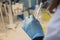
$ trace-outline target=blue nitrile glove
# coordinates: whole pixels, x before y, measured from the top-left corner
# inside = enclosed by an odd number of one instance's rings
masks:
[[[23,29],[28,35],[31,39],[35,39],[33,38],[44,36],[44,34],[41,26],[38,20],[36,19],[35,18],[32,14],[31,16],[29,16],[25,19],[23,24],[22,27]]]

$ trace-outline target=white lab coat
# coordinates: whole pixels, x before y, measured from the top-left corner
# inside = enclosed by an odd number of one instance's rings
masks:
[[[46,34],[44,40],[60,40],[60,7],[59,5],[55,13],[51,19],[47,27]]]

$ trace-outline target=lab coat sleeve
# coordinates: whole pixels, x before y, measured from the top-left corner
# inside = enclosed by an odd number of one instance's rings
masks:
[[[58,9],[53,16],[50,21],[47,27],[46,34],[44,40],[60,40],[60,9]]]

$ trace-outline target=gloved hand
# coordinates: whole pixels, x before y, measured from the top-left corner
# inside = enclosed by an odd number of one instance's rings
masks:
[[[37,37],[43,37],[44,35],[42,28],[42,27],[37,19],[34,19],[36,18],[32,15],[28,16],[24,21],[24,22],[22,26],[23,30],[27,33],[30,38],[33,39]]]

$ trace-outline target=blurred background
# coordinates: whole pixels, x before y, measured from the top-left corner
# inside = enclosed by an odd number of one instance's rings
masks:
[[[23,21],[26,20],[24,19],[30,15],[34,15],[34,16],[41,24],[43,29],[44,35],[46,32],[46,27],[48,23],[48,22],[53,14],[49,14],[51,13],[47,10],[47,8],[49,5],[50,3],[51,5],[51,0],[0,0],[0,40],[31,40],[31,38],[25,33],[21,27],[23,25]]]

